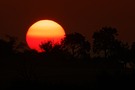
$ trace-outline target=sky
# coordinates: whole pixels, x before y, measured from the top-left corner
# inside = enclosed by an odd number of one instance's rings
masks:
[[[71,33],[76,32],[80,33],[86,37],[87,39],[91,41],[93,32],[97,31],[101,28],[105,26],[110,26],[118,29],[119,37],[120,39],[130,43],[134,41],[135,41],[135,0],[0,0],[0,27],[1,25],[0,32],[0,37],[2,37],[7,34],[18,37],[19,41],[25,41],[25,39],[26,33],[29,27],[35,22],[42,19],[50,19],[55,21],[62,25],[65,30],[66,33]]]

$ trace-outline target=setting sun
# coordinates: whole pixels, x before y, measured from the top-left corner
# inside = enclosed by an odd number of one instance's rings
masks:
[[[38,51],[39,52],[41,52],[42,51],[39,46],[42,43],[50,41],[54,44],[55,44],[59,43],[60,45],[61,39],[63,39],[65,35],[65,32],[61,25],[60,25],[57,23],[51,20],[41,20],[39,21],[38,21],[31,26],[28,30],[26,35],[26,39],[28,46],[32,49],[34,49]]]

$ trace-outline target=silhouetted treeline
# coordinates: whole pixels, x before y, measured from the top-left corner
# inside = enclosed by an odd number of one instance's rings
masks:
[[[38,89],[44,88],[45,89],[52,89],[56,88],[58,89],[73,88],[78,89],[76,88],[88,89],[86,88],[93,89],[98,89],[105,88],[109,89],[113,88],[115,89],[120,88],[118,89],[129,88],[134,88],[134,83],[131,82],[135,80],[134,74],[135,76],[135,43],[134,41],[130,47],[128,43],[123,42],[117,38],[118,34],[117,29],[109,27],[103,27],[98,31],[93,33],[92,39],[94,40],[91,44],[82,34],[74,32],[76,33],[67,34],[60,44],[53,45],[52,42],[42,42],[40,47],[44,52],[38,52],[34,50],[29,49],[24,43],[19,43],[15,37],[7,36],[7,39],[0,39],[0,69],[1,73],[0,75],[1,81],[0,83],[1,89]]]

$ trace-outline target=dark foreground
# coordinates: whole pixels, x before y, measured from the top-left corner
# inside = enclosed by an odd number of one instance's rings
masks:
[[[1,88],[0,90],[45,90],[60,89],[64,90],[75,89],[87,90],[96,89],[132,89],[130,88],[135,89],[134,84],[135,81],[134,70],[130,69],[124,69],[113,67],[113,68],[109,65],[102,64],[104,65],[103,67],[101,63],[96,63],[94,62],[90,64],[59,64],[55,63],[51,64],[38,62],[34,63],[34,60],[33,63],[28,63],[30,62],[25,63],[26,66],[23,66],[22,61],[21,64],[17,63],[15,64],[14,62],[6,63],[1,64],[1,71],[0,75],[1,81],[0,79]]]

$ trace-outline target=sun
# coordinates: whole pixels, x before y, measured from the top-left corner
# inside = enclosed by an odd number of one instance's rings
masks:
[[[31,25],[27,32],[26,37],[26,41],[28,45],[31,49],[34,49],[38,51],[38,52],[42,52],[42,49],[40,47],[41,44],[46,42],[50,41],[54,44],[60,44],[62,39],[65,37],[65,32],[62,26],[56,22],[51,20],[41,20],[36,22],[32,25]]]

